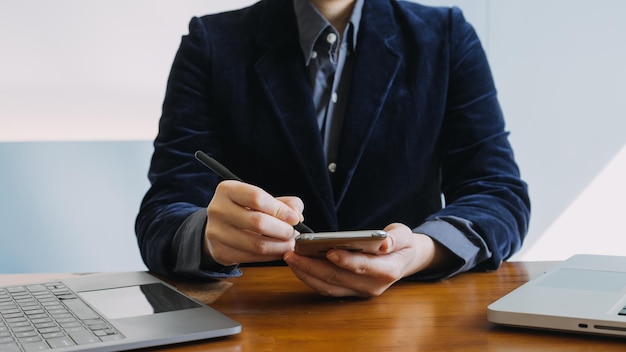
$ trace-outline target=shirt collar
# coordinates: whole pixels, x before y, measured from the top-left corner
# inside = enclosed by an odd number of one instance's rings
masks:
[[[309,64],[315,43],[324,30],[331,25],[315,7],[307,0],[293,0],[295,13],[299,31],[299,36],[301,47],[303,51],[307,65]],[[359,26],[361,17],[364,0],[356,0],[353,10],[345,32],[351,34],[352,41],[348,40],[349,50],[353,51],[356,46]]]

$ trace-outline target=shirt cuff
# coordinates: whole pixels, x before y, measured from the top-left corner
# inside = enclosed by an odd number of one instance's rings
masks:
[[[237,265],[229,266],[224,266],[214,261],[212,257],[208,254],[204,253],[202,243],[204,231],[207,219],[206,209],[202,208],[192,214],[184,220],[177,230],[172,242],[171,252],[174,260],[174,266],[173,270],[175,275],[193,278],[202,278],[215,279],[241,276],[241,272]]]
[[[459,261],[458,265],[451,266],[447,271],[441,272],[417,273],[407,278],[414,280],[437,280],[447,278],[472,269],[479,263],[491,257],[491,254],[486,243],[474,228],[473,223],[468,220],[452,216],[440,216],[427,221],[413,230],[413,232],[427,235],[449,250],[458,257]]]

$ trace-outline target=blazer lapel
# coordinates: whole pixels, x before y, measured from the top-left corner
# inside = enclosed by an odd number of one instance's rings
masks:
[[[267,9],[259,30],[258,44],[260,48],[260,55],[255,67],[260,83],[267,96],[290,147],[295,153],[298,163],[297,167],[303,170],[310,187],[317,191],[318,200],[326,207],[325,211],[329,224],[336,224],[336,216],[332,196],[332,187],[326,170],[320,133],[316,121],[312,98],[312,94],[304,61],[299,44],[297,25],[293,15],[286,11],[293,11],[290,0],[278,0],[276,1],[267,1]]]
[[[391,86],[397,74],[403,58],[394,47],[394,40],[396,33],[391,6],[388,1],[366,1],[364,5],[363,16],[360,26],[356,52],[356,59],[351,88],[349,107],[343,125],[339,149],[337,172],[335,176],[335,203],[338,208],[348,188],[352,177],[370,137],[374,127],[380,116]]]
[[[312,101],[312,94],[299,43],[297,26],[292,11],[291,0],[271,0],[266,2],[267,8],[259,29],[258,44],[260,48],[260,55],[255,67],[260,82],[272,106],[278,121],[298,161],[298,167],[302,169],[310,186],[317,191],[318,199],[325,207],[325,213],[331,227],[337,226],[336,210],[340,205],[383,107],[402,61],[400,54],[394,47],[396,31],[390,1],[365,1],[357,48],[349,106],[342,130],[338,159],[339,166],[335,175],[334,190],[327,172],[323,150]]]

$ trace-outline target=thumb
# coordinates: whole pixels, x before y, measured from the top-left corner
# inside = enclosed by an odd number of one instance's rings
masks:
[[[387,238],[379,248],[377,255],[392,253],[401,249],[405,247],[408,243],[408,236],[414,235],[411,230],[408,226],[400,223],[394,223],[387,226],[383,229],[387,234]]]

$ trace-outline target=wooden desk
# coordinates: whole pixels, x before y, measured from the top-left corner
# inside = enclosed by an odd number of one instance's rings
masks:
[[[286,267],[256,268],[244,268],[244,277],[224,281],[232,284],[210,305],[242,324],[242,332],[235,336],[168,347],[159,350],[168,351],[416,351],[522,351],[526,350],[549,351],[625,351],[626,340],[620,339],[497,327],[487,321],[486,306],[531,278],[540,274],[553,264],[548,262],[530,263],[506,263],[497,271],[489,273],[466,273],[445,281],[436,283],[423,283],[405,282],[396,284],[381,296],[369,299],[342,299],[321,297],[297,280]],[[53,274],[39,275],[25,274],[21,275],[0,275],[0,283],[6,285],[50,278]],[[194,297],[206,300],[207,285],[175,284],[181,290]]]

